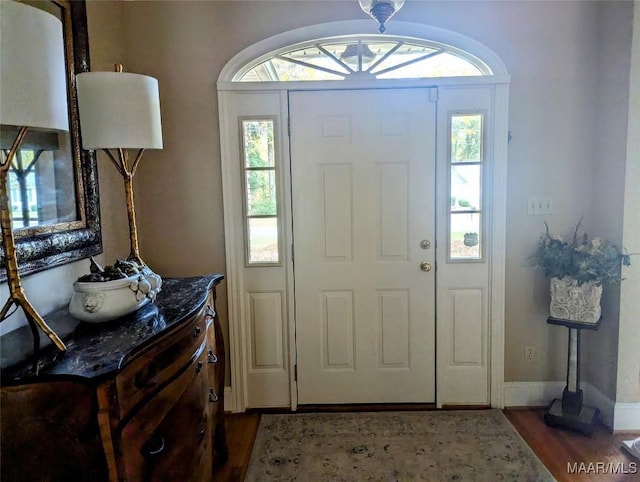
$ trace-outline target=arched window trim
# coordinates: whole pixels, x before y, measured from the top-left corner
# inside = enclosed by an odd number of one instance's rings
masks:
[[[304,44],[314,39],[321,39],[339,36],[343,37],[353,35],[372,35],[370,20],[349,20],[308,26],[281,33],[258,42],[246,48],[234,56],[223,68],[218,79],[219,88],[226,84],[231,83],[237,85],[242,83],[233,81],[240,72],[244,72],[261,61],[263,61],[275,52],[290,50],[294,46]],[[464,35],[444,29],[427,25],[408,22],[394,21],[387,34],[397,37],[404,37],[441,44],[458,53],[463,53],[470,61],[473,57],[486,66],[491,73],[485,77],[503,80],[509,83],[509,76],[506,67],[502,61],[493,51],[482,44]]]
[[[490,68],[480,59],[462,50],[440,42],[399,35],[365,34],[355,34],[320,38],[282,47],[263,55],[241,68],[235,75],[233,79],[234,82],[242,82],[244,77],[251,71],[265,62],[276,59],[286,62],[297,63],[315,70],[331,72],[343,76],[343,80],[364,74],[374,79],[379,75],[402,68],[406,63],[398,63],[390,67],[385,66],[384,58],[372,63],[371,72],[363,65],[348,66],[339,58],[330,53],[331,46],[338,44],[358,44],[369,45],[383,42],[397,45],[383,57],[392,57],[396,50],[406,45],[429,49],[432,53],[426,53],[422,58],[426,59],[444,54],[450,54],[465,61],[478,71],[478,76],[489,76],[493,74]],[[297,60],[292,60],[287,56],[305,49],[316,49],[323,53],[326,60],[333,60],[336,64],[331,64],[328,68]],[[271,66],[266,64],[266,70],[276,70]],[[431,76],[421,76],[416,78],[428,78]],[[279,81],[277,78],[270,81]],[[409,64],[415,62],[409,60]],[[273,76],[277,76],[274,71]]]

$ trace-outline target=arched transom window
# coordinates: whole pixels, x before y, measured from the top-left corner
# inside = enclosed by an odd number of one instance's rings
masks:
[[[365,36],[347,36],[326,38],[294,45],[275,51],[263,56],[246,66],[237,73],[233,80],[237,82],[300,81],[314,81],[375,78],[384,79],[477,76],[492,75],[491,71],[485,63],[470,54],[450,46],[435,42],[406,37],[382,35],[367,35]]]

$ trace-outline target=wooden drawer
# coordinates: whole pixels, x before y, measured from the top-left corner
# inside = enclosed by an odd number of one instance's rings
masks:
[[[96,411],[94,390],[88,385],[69,380],[4,387],[0,391],[1,423],[0,440],[1,480],[9,482],[25,481],[106,481],[108,477],[105,456],[102,450],[100,431],[95,415]]]
[[[128,325],[123,331],[120,323],[107,323],[87,329],[80,327],[69,336],[66,356],[58,357],[53,346],[45,348],[40,354],[37,368],[28,360],[2,369],[0,440],[1,480],[128,482],[212,482],[214,452],[218,462],[224,460],[227,452],[223,421],[224,347],[220,326],[215,313],[215,288],[223,278],[220,274],[202,277],[166,279],[153,309],[135,317],[143,323],[151,313],[167,321],[164,326],[155,326],[153,333],[129,329],[130,317],[121,320]],[[53,324],[70,325],[72,321],[66,309],[50,315]]]
[[[193,357],[196,351],[202,346],[206,339],[207,327],[211,317],[207,314],[209,309],[206,304],[199,312],[188,320],[179,328],[127,362],[115,381],[119,406],[119,416],[122,420],[136,405],[159,390],[177,374]]]
[[[208,380],[206,366],[207,355],[204,342],[198,351],[198,357],[181,372],[177,378],[151,398],[123,427],[118,444],[122,463],[120,470],[124,479],[131,482],[146,481],[210,481],[212,477],[211,443],[210,402],[208,395]]]

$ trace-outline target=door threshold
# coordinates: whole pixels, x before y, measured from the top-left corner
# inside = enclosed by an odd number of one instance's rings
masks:
[[[368,412],[391,411],[414,411],[437,410],[436,403],[357,403],[355,404],[320,404],[298,405],[297,412],[307,413],[318,412]]]
[[[442,409],[445,410],[486,410],[491,409],[491,406],[487,404],[443,404]]]

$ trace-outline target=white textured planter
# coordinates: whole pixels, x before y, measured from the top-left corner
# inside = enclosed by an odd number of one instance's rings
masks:
[[[86,322],[97,323],[108,321],[115,319],[137,310],[155,298],[156,294],[160,291],[161,281],[159,276],[152,273],[148,274],[137,274],[126,278],[103,282],[73,282],[74,291],[69,306],[69,311],[72,316]]]
[[[600,303],[602,292],[602,285],[591,282],[585,283],[579,286],[577,280],[566,277],[561,279],[554,277],[550,279],[550,290],[551,294],[550,311],[552,317],[563,319],[588,323],[595,323],[601,318],[601,307]]]

